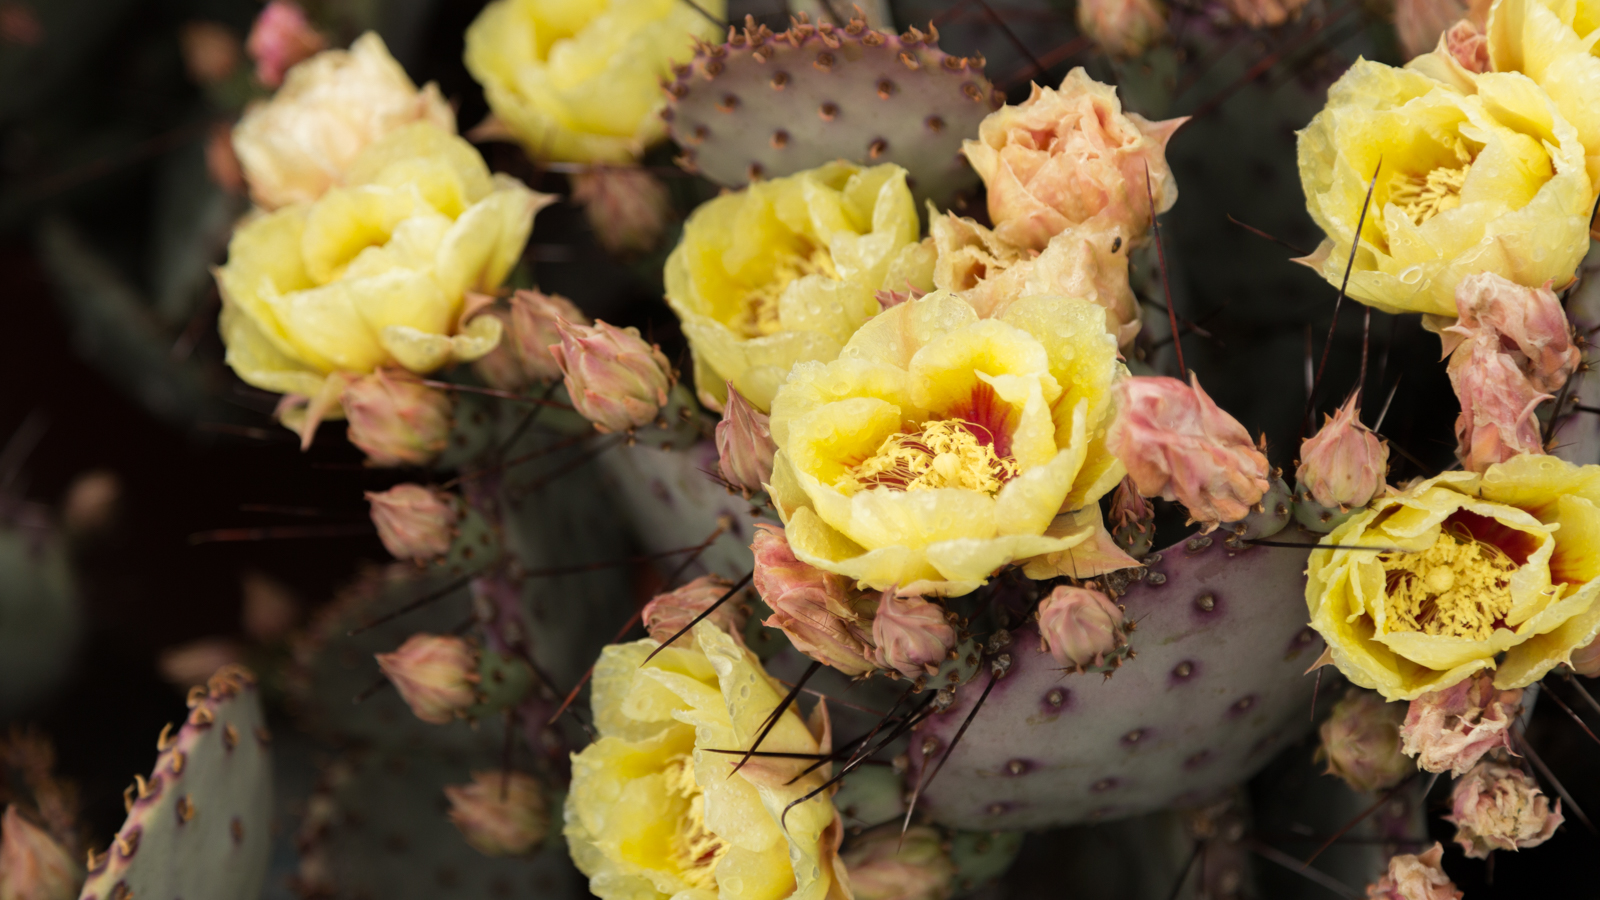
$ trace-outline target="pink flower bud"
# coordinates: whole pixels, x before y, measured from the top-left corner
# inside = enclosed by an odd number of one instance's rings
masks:
[[[1559,299],[1548,287],[1531,288],[1516,284],[1496,274],[1487,272],[1465,277],[1456,289],[1457,322],[1442,332],[1445,353],[1449,354],[1465,341],[1479,341],[1508,356],[1536,390],[1552,393],[1559,390],[1581,363],[1581,353],[1574,342],[1571,327]]]
[[[1429,772],[1450,771],[1459,778],[1490,750],[1509,747],[1509,730],[1520,710],[1522,690],[1496,691],[1491,675],[1480,672],[1450,688],[1425,694],[1411,701],[1401,732],[1404,753],[1418,758],[1418,766]]]
[[[1550,838],[1564,819],[1558,799],[1552,809],[1549,800],[1530,777],[1518,769],[1498,763],[1486,761],[1478,764],[1452,788],[1452,813],[1444,818],[1458,827],[1455,839],[1469,858],[1486,859],[1493,850],[1511,851],[1537,846]]]
[[[184,24],[179,33],[181,51],[185,67],[191,79],[201,86],[215,85],[230,77],[240,62],[241,52],[240,42],[232,30],[216,22],[193,21]]]
[[[25,818],[15,805],[9,805],[0,821],[0,898],[7,900],[75,900],[84,876],[82,868],[48,832]]]
[[[1344,510],[1365,505],[1383,489],[1387,472],[1388,447],[1374,433],[1361,423],[1357,409],[1357,396],[1353,394],[1334,416],[1327,417],[1322,429],[1302,443],[1300,463],[1296,475],[1301,491],[1307,491],[1316,502],[1324,507]]]
[[[877,829],[864,835],[841,857],[847,868],[851,890],[856,900],[946,900],[954,890],[957,871],[939,832],[927,826],[912,826],[902,836],[899,828]]]
[[[428,464],[447,446],[452,424],[452,404],[448,395],[423,384],[420,378],[405,372],[381,369],[350,382],[340,399],[348,422],[347,434],[350,441],[366,453],[370,462],[378,466],[413,466]]]
[[[478,654],[474,647],[460,636],[419,633],[410,637],[395,652],[375,654],[377,662],[416,716],[423,721],[435,724],[446,724],[478,704]]]
[[[1395,0],[1394,21],[1404,58],[1409,60],[1435,49],[1441,36],[1459,20],[1467,18],[1480,28],[1486,24],[1486,15],[1490,4],[1489,0]]]
[[[550,346],[550,352],[564,375],[566,388],[575,408],[602,433],[625,432],[652,422],[667,401],[668,392],[675,382],[669,364],[658,348],[643,341],[636,328],[619,329],[600,320],[590,327],[557,319],[556,325],[561,342]]]
[[[1081,671],[1106,665],[1106,655],[1127,644],[1123,611],[1104,594],[1096,590],[1062,585],[1056,588],[1040,603],[1037,613],[1042,651],[1047,650],[1058,664],[1070,671]]]
[[[444,791],[450,803],[449,817],[472,847],[489,856],[517,856],[529,854],[540,846],[548,834],[550,822],[547,801],[540,783],[522,772],[473,772],[471,784],[445,786]]]
[[[1489,71],[1491,64],[1489,58],[1488,42],[1483,30],[1469,19],[1461,19],[1444,32],[1442,42],[1446,52],[1466,71],[1475,74],[1479,74]],[[1468,280],[1480,276],[1469,276]]]
[[[371,518],[386,549],[397,558],[424,561],[447,554],[451,546],[454,528],[460,515],[457,501],[452,495],[440,490],[415,484],[402,484],[382,492],[368,492],[364,495],[369,502]]]
[[[757,410],[728,382],[728,399],[724,406],[723,419],[715,427],[715,440],[719,455],[719,472],[732,487],[743,490],[746,497],[761,490],[771,478],[776,445],[770,433],[769,416]]]
[[[752,549],[755,558],[753,582],[762,599],[774,612],[763,624],[782,630],[800,652],[853,677],[877,669],[871,632],[862,627],[861,617],[853,607],[853,593],[847,578],[820,570],[795,558],[782,528],[758,522]]]
[[[1264,454],[1252,443],[1245,428],[1210,399],[1191,373],[1191,386],[1169,377],[1132,377],[1115,386],[1119,412],[1107,435],[1108,446],[1124,463],[1140,494],[1183,502],[1192,520],[1202,523],[1205,531],[1213,530],[1219,523],[1242,520],[1270,489],[1270,468]]]
[[[1441,865],[1443,847],[1437,842],[1423,854],[1401,854],[1390,858],[1387,873],[1377,882],[1367,887],[1367,900],[1461,900],[1463,894],[1443,871]]]
[[[256,79],[270,89],[280,86],[288,69],[325,48],[326,40],[310,23],[301,7],[290,0],[272,0],[258,16],[247,39],[247,52],[256,61]]]
[[[1280,26],[1299,13],[1307,0],[1225,0],[1225,5],[1235,18],[1250,28],[1260,29]]]
[[[1553,396],[1536,389],[1510,356],[1478,339],[1460,345],[1451,355],[1448,372],[1462,409],[1456,420],[1457,454],[1466,469],[1477,473],[1520,454],[1542,454],[1543,447],[1539,423],[1534,414],[1538,405]]]
[[[1103,51],[1114,56],[1129,57],[1137,56],[1161,41],[1166,33],[1166,10],[1158,0],[1078,0],[1077,21],[1080,31],[1094,41]]]
[[[707,575],[695,579],[687,584],[672,591],[656,595],[644,608],[641,615],[642,621],[650,637],[659,642],[664,642],[684,629],[697,617],[726,594],[732,586],[730,582],[717,576]],[[707,619],[731,635],[741,633],[749,613],[732,598],[724,602]],[[692,635],[686,635],[679,640],[692,639]]]
[[[1578,674],[1589,677],[1600,675],[1600,639],[1597,639],[1589,644],[1572,652],[1569,662],[1570,667]]]
[[[504,390],[521,390],[534,383],[551,381],[560,377],[562,373],[550,350],[552,344],[560,342],[561,336],[556,326],[557,319],[585,326],[591,321],[566,297],[519,289],[510,298],[506,309],[492,309],[484,313],[500,318],[504,327],[504,337],[496,348],[474,364],[475,371],[491,386]]]
[[[583,207],[591,228],[602,246],[610,253],[621,255],[643,253],[655,249],[660,242],[671,214],[670,195],[660,179],[639,166],[606,166],[602,165],[571,175],[572,199]]]
[[[918,596],[898,596],[892,588],[883,592],[872,625],[872,639],[876,646],[875,660],[880,667],[896,670],[910,680],[920,675],[936,673],[957,641],[956,630],[948,623],[943,608]]]
[[[1416,765],[1401,752],[1400,726],[1405,716],[1405,708],[1399,704],[1386,703],[1376,692],[1351,688],[1335,706],[1320,730],[1321,745],[1317,755],[1328,762],[1327,774],[1337,775],[1355,790],[1370,792],[1386,790],[1416,771]]]

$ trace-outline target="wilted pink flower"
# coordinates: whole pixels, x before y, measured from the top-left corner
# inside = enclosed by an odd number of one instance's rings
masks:
[[[1264,454],[1252,442],[1245,428],[1210,399],[1191,373],[1191,386],[1169,377],[1144,376],[1125,379],[1115,387],[1119,412],[1107,435],[1107,446],[1120,458],[1141,494],[1183,502],[1192,521],[1201,522],[1205,531],[1213,530],[1219,523],[1242,520],[1270,489],[1270,467]]]
[[[1450,354],[1465,342],[1477,341],[1507,355],[1535,389],[1545,392],[1559,391],[1581,362],[1581,353],[1574,342],[1571,327],[1559,299],[1549,287],[1531,288],[1516,284],[1497,274],[1486,272],[1464,278],[1455,291],[1459,320],[1441,333],[1445,355]]]
[[[367,492],[365,496],[370,505],[370,514],[384,547],[398,559],[426,560],[447,554],[452,543],[454,528],[460,515],[457,501],[449,494],[440,490],[415,484],[402,484],[382,492]]]
[[[1597,639],[1589,644],[1572,652],[1569,662],[1570,667],[1578,674],[1590,677],[1600,675],[1600,639]]]
[[[1486,859],[1493,850],[1511,851],[1537,846],[1550,838],[1564,819],[1558,799],[1554,807],[1532,779],[1518,769],[1498,763],[1485,761],[1476,766],[1452,787],[1452,813],[1444,818],[1457,826],[1456,840],[1469,858]]]
[[[509,300],[506,309],[491,309],[482,313],[500,318],[504,327],[504,336],[495,349],[474,364],[475,371],[492,386],[504,390],[520,390],[531,384],[551,381],[562,376],[562,372],[551,352],[551,345],[561,342],[561,335],[556,326],[557,319],[585,327],[591,322],[571,301],[560,295],[547,295],[533,290],[517,290]]]
[[[919,596],[898,596],[892,587],[883,593],[872,623],[872,638],[876,648],[875,660],[880,667],[897,671],[909,679],[935,673],[957,641],[956,630],[948,623],[943,608]]]
[[[342,394],[341,403],[348,421],[347,435],[350,441],[366,453],[370,463],[379,466],[414,466],[428,464],[447,446],[452,424],[452,404],[449,395],[425,385],[419,377],[403,371],[380,369],[351,382]]]
[[[518,856],[530,853],[542,844],[549,831],[548,805],[541,785],[532,777],[520,772],[489,771],[472,773],[472,784],[447,786],[443,789],[450,803],[449,817],[472,847],[489,856]]]
[[[1463,894],[1442,870],[1441,864],[1443,849],[1438,842],[1422,854],[1401,854],[1390,858],[1387,873],[1377,882],[1367,887],[1367,900],[1461,900]]]
[[[1321,744],[1318,755],[1328,763],[1326,774],[1335,774],[1357,791],[1375,792],[1391,788],[1416,770],[1416,765],[1401,752],[1400,726],[1406,711],[1400,704],[1387,703],[1374,691],[1351,688],[1335,706],[1320,729]]]
[[[927,826],[912,826],[902,834],[898,827],[877,829],[862,836],[841,857],[848,871],[850,888],[856,900],[945,900],[953,893],[957,872],[939,831]]]
[[[1491,750],[1509,747],[1509,729],[1519,712],[1522,690],[1496,691],[1491,675],[1481,672],[1447,689],[1424,694],[1411,702],[1401,731],[1404,753],[1418,758],[1418,766],[1429,772],[1451,771],[1454,776],[1461,776]]]
[[[240,42],[232,31],[220,23],[205,21],[191,21],[183,25],[179,33],[180,47],[185,67],[191,79],[202,86],[214,85],[227,79],[238,66],[241,56]]]
[[[1139,55],[1162,40],[1166,32],[1166,10],[1159,0],[1079,0],[1077,7],[1077,21],[1080,31],[1091,39],[1105,52],[1114,56],[1131,57]]]
[[[4,900],[75,900],[84,876],[82,868],[48,832],[23,816],[15,805],[9,805],[0,821],[0,897]]]
[[[1434,50],[1442,34],[1459,20],[1467,18],[1481,29],[1485,24],[1491,0],[1396,0],[1394,11],[1394,22],[1404,56],[1408,60]]]
[[[258,16],[247,39],[247,52],[255,60],[257,80],[267,87],[276,88],[281,85],[285,74],[291,67],[326,48],[326,40],[310,23],[300,6],[289,0],[271,0]]]
[[[758,522],[752,548],[754,556],[753,583],[765,603],[774,611],[764,624],[782,630],[800,652],[854,677],[877,669],[871,632],[862,627],[862,616],[851,606],[854,598],[848,578],[815,568],[795,558],[781,527]]]
[[[378,664],[416,716],[423,721],[435,724],[445,724],[478,704],[478,654],[474,647],[460,636],[419,633],[410,637],[395,652],[375,654]]]
[[[1500,352],[1484,342],[1475,340],[1461,345],[1452,355],[1447,370],[1461,407],[1456,423],[1457,454],[1466,469],[1482,473],[1492,464],[1503,462],[1517,455],[1544,453],[1539,423],[1534,414],[1537,406],[1553,396],[1536,389],[1508,354]]]
[[[592,229],[602,246],[613,254],[631,254],[648,252],[659,245],[671,213],[670,195],[661,180],[642,167],[602,165],[571,175],[572,199],[582,206]]]
[[[726,594],[733,585],[726,580],[710,574],[698,578],[672,591],[656,595],[642,610],[641,619],[650,637],[659,642],[664,642],[684,629],[697,617]],[[742,606],[730,598],[719,606],[707,619],[731,635],[741,633],[748,614]],[[685,639],[692,639],[691,635],[685,635]]]
[[[1249,27],[1257,29],[1280,26],[1296,15],[1305,4],[1307,0],[1225,0],[1225,5],[1235,18]]]
[[[1365,505],[1383,489],[1387,472],[1388,447],[1371,430],[1361,423],[1357,406],[1358,396],[1353,394],[1334,416],[1328,417],[1320,430],[1301,444],[1301,458],[1296,474],[1298,485],[1323,507],[1345,510]]]
[[[1123,611],[1104,594],[1097,590],[1059,585],[1040,603],[1037,614],[1042,650],[1047,650],[1056,662],[1070,671],[1083,671],[1092,666],[1106,665],[1106,656],[1127,643]]]
[[[963,151],[988,188],[988,208],[998,238],[1020,248],[1044,249],[1054,234],[1092,219],[1119,226],[1138,243],[1152,224],[1151,196],[1159,213],[1172,207],[1177,197],[1176,185],[1165,158],[1166,143],[1185,119],[1151,122],[1136,114],[1123,114],[1115,88],[1092,80],[1081,67],[1071,70],[1057,90],[1034,88],[1030,98],[1019,106],[1008,105],[988,116],[980,125],[978,141],[965,141]]]
[[[550,346],[550,352],[564,375],[566,388],[575,408],[602,433],[625,432],[652,422],[667,401],[668,393],[675,381],[669,364],[658,348],[643,341],[636,328],[619,329],[600,320],[590,327],[557,319],[556,325],[561,342]]]
[[[746,497],[761,490],[771,478],[776,445],[771,435],[768,415],[757,410],[728,382],[728,399],[725,403],[722,420],[715,427],[715,441],[719,455],[719,472],[731,486],[743,490]]]

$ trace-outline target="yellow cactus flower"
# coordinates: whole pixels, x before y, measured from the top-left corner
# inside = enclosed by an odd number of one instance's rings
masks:
[[[1588,173],[1592,188],[1600,191],[1600,103],[1600,49],[1596,48],[1595,30],[1600,27],[1600,3],[1595,0],[1500,0],[1490,8],[1487,30],[1487,47],[1492,70],[1499,72],[1520,72],[1528,76],[1547,92],[1563,116],[1575,126],[1586,153]]]
[[[229,364],[245,382],[275,392],[318,398],[330,372],[363,374],[389,364],[423,374],[454,360],[472,360],[490,352],[499,340],[501,327],[495,316],[480,316],[462,324],[465,292],[495,290],[521,256],[536,211],[551,200],[506,176],[492,176],[477,151],[460,138],[428,123],[414,123],[377,141],[350,165],[344,186],[331,189],[318,200],[260,214],[240,225],[230,241],[228,262],[215,273],[224,303],[220,325]]]
[[[1526,286],[1568,283],[1587,249],[1591,188],[1577,132],[1538,85],[1518,72],[1477,75],[1477,94],[1465,94],[1420,73],[1359,59],[1330,90],[1328,104],[1299,135],[1299,167],[1309,212],[1328,237],[1306,262],[1336,286],[1342,281],[1370,181],[1378,174],[1349,281],[1349,295],[1387,312],[1420,312],[1455,317],[1455,286],[1466,275],[1489,271]]]
[[[725,17],[726,0],[698,0],[695,5],[676,0],[585,0],[578,2],[539,0],[498,0],[489,4],[466,31],[465,65],[482,87],[495,118],[537,159],[577,162],[628,162],[640,156],[645,148],[665,137],[667,127],[658,114],[665,101],[659,82],[671,76],[673,66],[691,59],[694,39],[716,40],[719,28],[697,6],[713,17]]]
[[[827,766],[790,782],[808,763],[806,759],[755,758],[729,777],[739,756],[718,751],[748,748],[787,688],[766,674],[755,657],[710,622],[701,622],[692,633],[644,662],[658,642],[648,639],[604,648],[594,671],[592,704],[599,739],[572,758],[572,781],[565,808],[565,834],[575,865],[590,878],[589,889],[602,900],[842,900],[849,896],[844,868],[836,853],[842,834],[839,817],[826,791],[784,813],[785,808],[825,782]],[[815,734],[791,707],[762,742],[763,753],[828,754],[830,745],[825,707],[818,710]]]
[[[1035,296],[1014,301],[997,317],[982,319],[967,301],[942,290],[888,309],[861,328],[832,363],[799,363],[775,396],[769,425],[778,450],[769,487],[797,559],[879,590],[898,584],[902,592],[959,595],[976,589],[1004,565],[1059,553],[1093,538],[1099,516],[1078,517],[1081,527],[1056,528],[1116,486],[1125,470],[1104,445],[1112,415],[1112,385],[1126,373],[1118,362],[1115,338],[1106,331],[1106,311],[1088,300]]]
[[[1310,556],[1306,594],[1312,626],[1323,635],[1336,666],[1355,684],[1377,690],[1390,700],[1407,700],[1452,686],[1481,670],[1494,670],[1494,686],[1504,691],[1532,684],[1600,634],[1600,465],[1578,466],[1548,455],[1523,455],[1489,467],[1483,474],[1448,472],[1376,501],[1369,509],[1335,529]]]
[[[667,300],[679,317],[694,354],[695,378],[704,402],[720,410],[729,381],[755,407],[765,412],[795,362],[832,360],[859,326],[882,308],[874,295],[880,289],[905,290],[907,282],[924,291],[931,288],[933,249],[918,242],[920,224],[904,170],[892,164],[868,168],[837,162],[790,176],[761,181],[703,204],[687,219],[681,241],[667,260],[664,274]]]

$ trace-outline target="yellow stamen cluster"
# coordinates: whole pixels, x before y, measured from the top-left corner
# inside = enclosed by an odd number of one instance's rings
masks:
[[[958,419],[925,422],[916,432],[890,434],[872,456],[847,471],[834,486],[847,495],[872,487],[887,487],[907,491],[947,488],[963,488],[995,495],[1005,483],[1018,474],[1019,468],[1014,459],[997,455],[991,443],[980,440],[973,431],[977,426]]]
[[[1518,569],[1516,563],[1495,546],[1474,539],[1467,533],[1446,531],[1425,551],[1409,553],[1386,553],[1380,557],[1384,567],[1391,616],[1386,623],[1384,632],[1419,632],[1427,634],[1483,640],[1493,634],[1497,621],[1502,622],[1513,605],[1509,584],[1510,575]]]
[[[747,337],[752,338],[772,334],[780,330],[779,299],[789,284],[806,275],[820,274],[837,281],[842,279],[827,247],[815,246],[806,241],[802,252],[782,254],[775,263],[772,276],[768,281],[748,293],[745,312],[735,326]]]
[[[669,761],[663,772],[668,791],[688,801],[688,808],[677,824],[672,839],[672,855],[683,880],[696,889],[715,889],[714,871],[718,863],[731,848],[706,826],[704,809],[705,801],[703,792],[695,778],[692,759],[687,755],[679,755]]]
[[[1397,205],[1418,226],[1442,212],[1458,208],[1461,204],[1460,193],[1474,158],[1461,139],[1455,138],[1453,150],[1461,166],[1455,167],[1438,166],[1424,175],[1400,173],[1392,180],[1389,190],[1389,201]]]

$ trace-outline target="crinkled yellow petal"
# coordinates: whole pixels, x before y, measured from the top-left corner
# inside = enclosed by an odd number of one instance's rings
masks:
[[[1078,510],[1058,516],[1044,533],[1047,538],[1074,538],[1079,541],[1070,547],[1046,553],[1023,562],[1024,574],[1030,579],[1043,580],[1063,576],[1084,579],[1092,578],[1122,569],[1141,567],[1141,563],[1122,550],[1104,526],[1100,508],[1096,503]]]
[[[317,393],[324,379],[323,374],[281,351],[273,342],[267,339],[260,326],[234,303],[224,297],[218,328],[227,347],[226,362],[244,382],[259,388],[279,393],[312,396]]]

